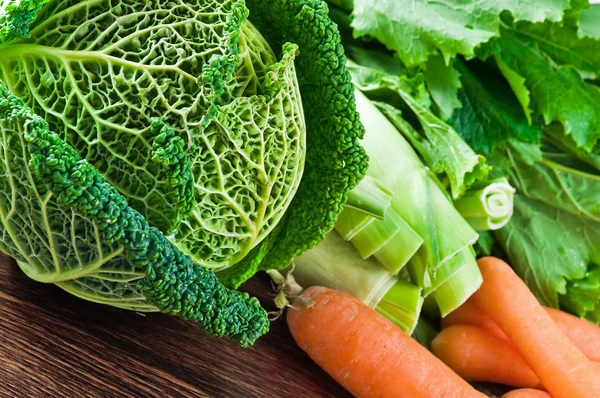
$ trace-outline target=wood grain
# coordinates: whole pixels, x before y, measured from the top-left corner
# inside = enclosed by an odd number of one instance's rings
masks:
[[[348,393],[312,362],[295,344],[283,319],[272,323],[270,333],[251,348],[242,349],[233,342],[208,336],[192,323],[160,314],[140,314],[87,302],[74,297],[55,286],[38,283],[27,278],[10,258],[0,254],[0,397],[285,397],[350,397]],[[270,306],[269,285],[265,277],[258,277],[247,283],[243,289],[260,298],[265,306]]]

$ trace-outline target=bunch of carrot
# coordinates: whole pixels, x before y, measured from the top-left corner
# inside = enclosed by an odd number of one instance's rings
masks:
[[[507,264],[496,258],[487,257],[478,261],[484,280],[481,289],[462,307],[443,321],[444,329],[434,341],[432,349],[444,362],[440,360],[387,319],[347,293],[321,287],[311,287],[301,294],[314,303],[310,306],[296,305],[288,312],[287,319],[290,330],[299,346],[318,364],[356,397],[411,397],[418,398],[441,397],[486,397],[468,384],[466,380],[481,380],[498,382],[524,388],[507,393],[503,398],[568,397],[600,397],[600,366],[596,361],[600,355],[600,328],[563,313],[543,308],[523,283]]]
[[[553,397],[600,397],[600,327],[556,309],[542,307],[532,294],[507,264],[497,258],[487,257],[477,261],[485,279],[482,287],[465,304],[442,320],[443,331],[432,342],[432,351],[459,375],[469,381],[487,381],[519,387],[547,390]],[[537,395],[515,395],[524,397]]]

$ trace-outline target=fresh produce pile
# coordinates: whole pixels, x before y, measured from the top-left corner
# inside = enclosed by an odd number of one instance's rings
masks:
[[[298,344],[317,363],[356,397],[391,397],[408,396],[418,398],[443,397],[486,397],[465,381],[491,381],[519,387],[506,394],[502,398],[536,398],[594,397],[600,395],[600,328],[592,324],[558,310],[548,313],[508,264],[495,257],[484,257],[477,261],[484,281],[481,287],[472,297],[469,304],[457,310],[463,315],[455,317],[456,324],[448,326],[431,342],[432,353],[420,345],[389,320],[346,292],[317,286],[306,289],[300,297],[313,303],[309,306],[297,304],[287,313],[287,321],[291,332]],[[570,330],[568,334],[563,332],[566,327]]]
[[[257,300],[235,289],[261,269],[267,271],[278,287],[277,307],[290,307],[287,324],[299,345],[356,396],[482,396],[467,382],[484,381],[531,389],[506,395],[570,397],[600,396],[600,189],[600,8],[581,0],[518,1],[296,0],[200,0],[171,2],[128,0],[0,0],[0,250],[13,257],[30,278],[55,285],[84,299],[137,311],[159,311],[197,322],[207,332],[249,345],[269,330],[269,317]]]
[[[515,397],[539,396],[568,397],[584,397],[600,395],[600,325],[600,90],[598,76],[600,69],[600,7],[577,1],[529,2],[475,2],[330,1],[330,16],[338,23],[349,60],[348,67],[357,90],[357,107],[366,131],[362,144],[370,158],[367,177],[352,191],[332,233],[318,246],[297,258],[282,291],[296,281],[302,286],[325,286],[336,291],[309,290],[287,315],[291,330],[302,349],[356,396],[398,396],[411,390],[410,396],[477,396],[436,360],[411,343],[375,312],[357,308],[340,291],[351,294],[417,339],[463,379],[534,389],[506,394]],[[492,254],[508,261],[521,280],[498,259],[504,278],[477,266],[474,257]],[[298,315],[294,311],[311,313],[305,297],[315,300],[313,315]],[[359,342],[375,348],[362,353]],[[393,378],[399,368],[406,379]],[[317,329],[324,336],[309,336]],[[322,311],[325,320],[315,319]]]
[[[599,6],[576,0],[522,2],[500,1],[467,2],[453,1],[441,3],[355,0],[351,1],[331,1],[330,15],[339,25],[350,62],[349,67],[355,83],[397,128],[447,189],[460,213],[469,221],[473,215],[472,194],[460,195],[479,181],[506,178],[515,189],[514,213],[506,226],[499,228],[472,223],[480,232],[476,247],[480,254],[493,254],[510,259],[511,264],[542,304],[555,308],[559,307],[596,323],[600,322],[600,130],[600,92],[599,88],[600,54]],[[446,228],[438,226],[436,233],[442,237],[463,235],[460,227]],[[368,131],[365,146],[370,155]],[[409,179],[406,168],[402,177]],[[471,151],[483,157],[475,158]]]

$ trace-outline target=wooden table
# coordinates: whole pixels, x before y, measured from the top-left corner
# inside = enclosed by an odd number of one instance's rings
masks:
[[[270,333],[251,348],[242,349],[233,342],[208,336],[192,323],[160,314],[141,314],[92,303],[73,297],[56,286],[38,283],[27,278],[10,258],[0,254],[0,397],[7,397],[136,397],[286,397],[350,397],[348,393],[312,362],[295,344],[282,318],[272,323]],[[266,278],[258,277],[246,284],[243,289],[258,296],[266,307],[270,307],[269,284]]]

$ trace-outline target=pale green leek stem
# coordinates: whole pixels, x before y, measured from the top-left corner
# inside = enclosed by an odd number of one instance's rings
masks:
[[[368,214],[353,208],[345,207],[338,217],[335,225],[335,229],[341,236],[345,240],[350,240],[370,224],[376,220],[375,218]]]
[[[406,281],[400,280],[391,287],[387,293],[375,308],[377,311],[393,322],[408,334],[412,333],[417,324],[423,303],[423,299],[420,288]]]
[[[379,219],[383,219],[386,213],[386,210],[390,207],[393,193],[376,179],[370,176],[365,176],[358,186],[348,193],[347,201],[344,206],[361,211]]]
[[[513,213],[513,205],[515,190],[508,182],[507,178],[503,178],[493,181],[483,188],[472,189],[468,191],[459,199],[454,202],[454,206],[473,228],[477,230],[496,230],[502,228],[510,219]]]
[[[448,280],[436,289],[432,294],[440,310],[442,318],[460,306],[474,293],[479,289],[483,281],[482,276],[477,264],[475,257],[471,254],[467,259],[463,267]]]
[[[376,306],[394,284],[398,280],[373,258],[363,260],[351,243],[345,241],[334,231],[327,235],[323,241],[314,248],[304,253],[294,260],[295,266],[294,275],[298,283],[305,287],[317,285],[344,291],[356,297],[372,308]]]

